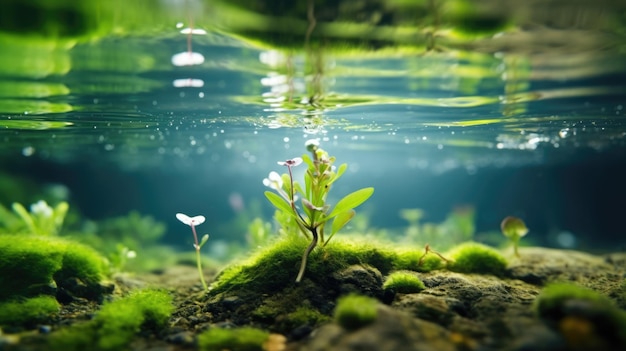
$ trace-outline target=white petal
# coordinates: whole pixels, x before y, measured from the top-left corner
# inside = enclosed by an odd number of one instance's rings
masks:
[[[177,219],[183,223],[187,225],[190,225],[192,219],[188,216],[182,213],[177,213],[176,216]]]
[[[205,222],[205,217],[201,215],[199,215],[191,218],[191,222],[193,225],[197,225],[201,224]]]
[[[274,171],[270,172],[268,177],[270,181],[277,182],[282,182],[282,178],[279,173],[278,173]]]

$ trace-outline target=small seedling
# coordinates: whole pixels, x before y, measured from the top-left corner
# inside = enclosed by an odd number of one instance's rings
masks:
[[[203,274],[201,263],[200,248],[209,240],[209,235],[205,234],[199,243],[195,227],[205,222],[205,217],[200,215],[192,217],[190,217],[182,213],[177,213],[176,218],[183,223],[191,227],[194,238],[194,247],[196,251],[197,265],[200,277],[204,290],[205,291],[209,289],[204,279]]]
[[[524,222],[520,219],[516,217],[510,216],[506,216],[501,223],[501,230],[504,236],[510,239],[513,243],[515,256],[519,257],[518,247],[521,237],[525,236],[529,231]]]
[[[424,252],[422,256],[420,258],[418,262],[418,267],[422,265],[426,256],[428,253],[432,253],[438,256],[439,258],[447,263],[448,263],[451,261],[443,256],[443,255],[436,251],[432,249],[431,249],[429,244],[426,244],[424,248]]]
[[[306,237],[311,239],[311,243],[304,252],[296,282],[302,279],[309,255],[317,245],[318,240],[324,247],[332,237],[352,219],[355,214],[354,209],[368,199],[374,193],[374,188],[370,187],[360,189],[349,194],[338,201],[332,209],[326,200],[332,184],[340,178],[347,168],[345,163],[336,168],[332,165],[336,159],[320,148],[317,140],[308,140],[305,145],[312,157],[305,155],[277,163],[287,167],[288,173],[281,176],[275,172],[271,172],[268,178],[264,179],[264,184],[277,192],[266,191],[265,195],[272,204],[288,218],[295,221],[297,226]],[[309,167],[304,176],[304,187],[294,181],[292,168],[304,163]],[[324,237],[324,230],[326,223],[332,220],[330,234],[325,241]],[[297,194],[301,196],[301,209],[296,204]]]

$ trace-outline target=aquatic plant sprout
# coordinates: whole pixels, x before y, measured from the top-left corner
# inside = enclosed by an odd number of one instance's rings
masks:
[[[523,221],[519,218],[512,216],[507,216],[502,220],[501,225],[501,230],[504,236],[510,239],[513,243],[515,256],[519,257],[518,247],[520,239],[528,233],[528,229]]]
[[[347,164],[341,164],[337,169],[334,165],[335,158],[319,147],[319,142],[315,140],[310,140],[305,143],[307,149],[311,154],[311,158],[306,154],[300,157],[278,162],[279,165],[287,167],[288,173],[279,176],[276,172],[271,172],[268,178],[263,179],[263,184],[273,189],[276,193],[268,191],[264,193],[268,200],[281,212],[294,219],[299,229],[311,242],[303,254],[300,269],[295,282],[300,282],[303,276],[309,255],[319,242],[324,246],[329,242],[331,238],[351,220],[355,214],[354,208],[366,201],[374,192],[374,187],[362,188],[347,195],[338,201],[331,210],[331,205],[326,203],[327,197],[333,183],[341,177],[347,168]],[[308,166],[304,176],[304,187],[293,179],[292,167],[296,167],[303,163]],[[325,225],[331,221],[329,237],[325,239]],[[301,207],[297,206],[298,193],[301,197]]]
[[[200,248],[209,240],[209,235],[205,234],[199,243],[195,227],[205,222],[205,217],[201,215],[190,217],[182,213],[177,213],[176,218],[183,223],[191,227],[194,238],[194,247],[196,251],[197,266],[200,277],[201,282],[205,291],[209,289],[204,279],[203,274],[201,263]]]
[[[50,235],[54,236],[58,235],[60,231],[69,208],[69,204],[64,201],[59,202],[55,207],[51,207],[45,200],[39,200],[39,201],[30,205],[30,212],[28,212],[22,204],[16,202],[12,204],[12,209],[22,221],[32,234],[41,235]]]

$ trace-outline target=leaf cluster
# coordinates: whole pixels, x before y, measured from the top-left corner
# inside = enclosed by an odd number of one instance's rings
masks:
[[[321,243],[325,244],[354,217],[355,213],[354,209],[368,199],[374,193],[374,188],[370,187],[359,189],[341,198],[332,208],[327,202],[328,195],[333,184],[343,175],[347,168],[347,164],[343,163],[338,167],[334,168],[335,156],[329,156],[327,152],[319,148],[312,150],[312,158],[305,154],[302,156],[302,160],[307,166],[307,170],[304,176],[304,184],[293,181],[291,173],[282,175],[283,190],[277,193],[266,191],[265,195],[276,208],[294,219],[304,234],[308,237],[309,232],[316,231],[319,235]],[[327,239],[324,238],[324,228],[330,222],[330,233]],[[298,194],[301,198],[300,212],[295,204]]]

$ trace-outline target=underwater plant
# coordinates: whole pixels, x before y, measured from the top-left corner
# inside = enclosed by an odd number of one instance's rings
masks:
[[[347,163],[342,164],[336,169],[334,165],[335,158],[319,147],[319,142],[315,139],[305,142],[306,150],[311,152],[312,158],[305,154],[301,157],[298,157],[277,163],[287,167],[288,173],[281,176],[275,172],[271,172],[268,178],[264,179],[264,185],[274,189],[276,193],[268,191],[264,193],[268,200],[280,211],[296,222],[298,228],[311,242],[302,256],[301,266],[295,282],[300,282],[303,276],[308,257],[319,241],[324,247],[331,238],[353,218],[355,214],[354,208],[366,201],[373,194],[374,188],[370,187],[359,189],[345,196],[336,203],[332,210],[326,200],[332,184],[340,178],[347,168]],[[304,187],[294,181],[292,169],[304,162],[308,167],[304,177]],[[330,234],[325,241],[324,237],[324,231],[326,223],[332,220]],[[300,208],[296,205],[297,193],[301,196],[302,207]]]
[[[205,291],[209,289],[205,281],[203,276],[203,272],[201,262],[200,250],[203,245],[208,241],[210,235],[205,234],[199,243],[195,227],[205,222],[205,217],[200,215],[192,217],[190,217],[182,213],[177,213],[176,218],[183,223],[190,226],[194,237],[194,246],[196,253],[197,266],[199,273],[201,282]]]
[[[515,256],[519,257],[518,247],[520,239],[528,233],[528,229],[523,221],[519,218],[511,216],[507,216],[502,220],[501,225],[501,230],[504,236],[510,239],[513,243]]]
[[[43,235],[57,235],[59,232],[63,223],[69,207],[68,203],[64,201],[58,203],[54,208],[48,205],[46,201],[40,200],[30,206],[30,212],[21,204],[16,202],[12,204],[12,209],[21,219],[32,234]]]

